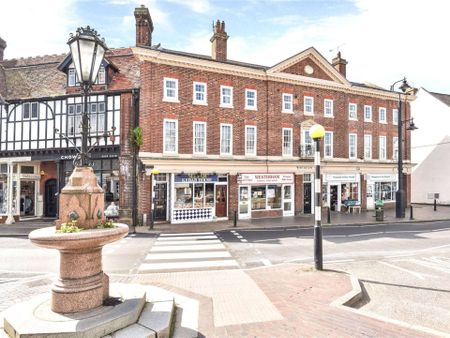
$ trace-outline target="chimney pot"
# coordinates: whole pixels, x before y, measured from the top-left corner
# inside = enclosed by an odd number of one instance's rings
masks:
[[[152,20],[148,8],[145,7],[145,5],[141,5],[141,6],[135,9],[134,14],[136,22],[136,46],[142,45],[145,46],[151,46],[152,34],[154,28]]]
[[[0,61],[3,61],[4,55],[4,51],[7,46],[6,41],[4,41],[0,36]]]
[[[338,51],[337,55],[332,61],[332,66],[340,73],[345,77],[346,77],[346,65],[348,64],[347,60],[346,60],[341,57],[341,53],[342,52]]]
[[[217,20],[213,30],[213,35],[210,40],[212,43],[212,59],[219,61],[227,61],[227,42],[228,36],[225,30],[225,22],[223,21]]]

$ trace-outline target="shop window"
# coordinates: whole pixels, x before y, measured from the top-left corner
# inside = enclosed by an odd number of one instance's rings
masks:
[[[205,186],[205,207],[214,207],[214,183],[206,183]]]
[[[176,198],[174,206],[174,208],[181,209],[192,208],[193,206],[192,192],[193,184],[191,183],[178,183],[175,188],[176,192]]]
[[[347,183],[341,184],[341,203],[342,203],[347,200],[354,200],[359,201],[359,194],[358,183],[354,182],[356,183]]]
[[[375,182],[375,200],[391,201],[395,201],[395,193],[397,189],[397,183],[395,182]]]
[[[252,210],[262,210],[266,209],[266,186],[254,186],[251,188],[252,204]]]
[[[281,190],[282,190],[280,185],[270,185],[268,186],[267,187],[267,209],[277,209],[281,208],[281,200],[282,202],[281,194]]]
[[[6,204],[7,198],[7,193],[6,186],[5,182],[1,181],[0,182],[0,214],[5,214],[7,211],[7,202]]]

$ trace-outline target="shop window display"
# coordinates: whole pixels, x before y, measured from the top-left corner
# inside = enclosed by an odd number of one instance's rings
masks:
[[[269,185],[267,188],[267,208],[270,209],[277,209],[281,208],[281,204],[282,200],[281,195],[281,186],[277,185]]]
[[[395,201],[395,193],[397,189],[397,183],[395,182],[375,182],[375,200],[391,201]]]
[[[341,185],[341,203],[342,203],[347,200],[354,200],[358,201],[359,199],[358,187],[358,183],[345,183]]]
[[[266,186],[254,186],[251,188],[252,204],[252,210],[262,210],[266,209]]]
[[[176,198],[174,207],[179,209],[192,208],[193,206],[192,194],[192,190],[193,184],[191,183],[188,183],[184,184],[177,184],[176,189]]]
[[[210,208],[214,207],[214,183],[177,183],[176,188],[176,198],[174,206],[175,209],[202,208]]]

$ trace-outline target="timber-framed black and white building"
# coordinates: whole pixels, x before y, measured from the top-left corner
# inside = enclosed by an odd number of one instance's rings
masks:
[[[83,108],[83,102],[70,54],[38,57],[23,59],[4,60],[0,57],[0,223],[6,222],[10,223],[25,217],[55,217],[58,211],[58,193],[65,184],[73,168],[73,161],[77,153],[76,148],[81,147],[81,115]],[[128,136],[138,94],[139,71],[130,48],[112,49],[107,55],[88,101],[90,133],[88,144],[92,149],[90,155],[92,164],[100,185],[105,189],[105,203],[116,202],[123,209],[129,209],[132,201],[133,184],[130,180],[131,158]],[[2,56],[7,43],[0,44]]]

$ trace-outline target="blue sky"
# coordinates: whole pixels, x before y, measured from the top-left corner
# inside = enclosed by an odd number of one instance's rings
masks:
[[[135,7],[145,4],[150,10],[154,23],[153,44],[160,43],[165,48],[210,55],[211,49],[212,21],[218,19],[225,21],[228,35],[228,55],[230,59],[271,66],[313,45],[329,61],[336,55],[337,45],[348,62],[347,77],[352,81],[373,83],[387,88],[395,81],[406,75],[411,84],[418,87],[422,86],[432,91],[450,93],[447,76],[450,72],[450,46],[440,37],[450,31],[450,21],[448,17],[450,2],[441,0],[312,0],[101,0],[94,1],[84,0],[21,0],[9,1],[0,1],[0,36],[8,42],[5,58],[23,57],[68,52],[66,42],[70,33],[80,26],[91,25],[104,37],[109,47],[133,46],[134,42],[135,26],[133,12]]]

